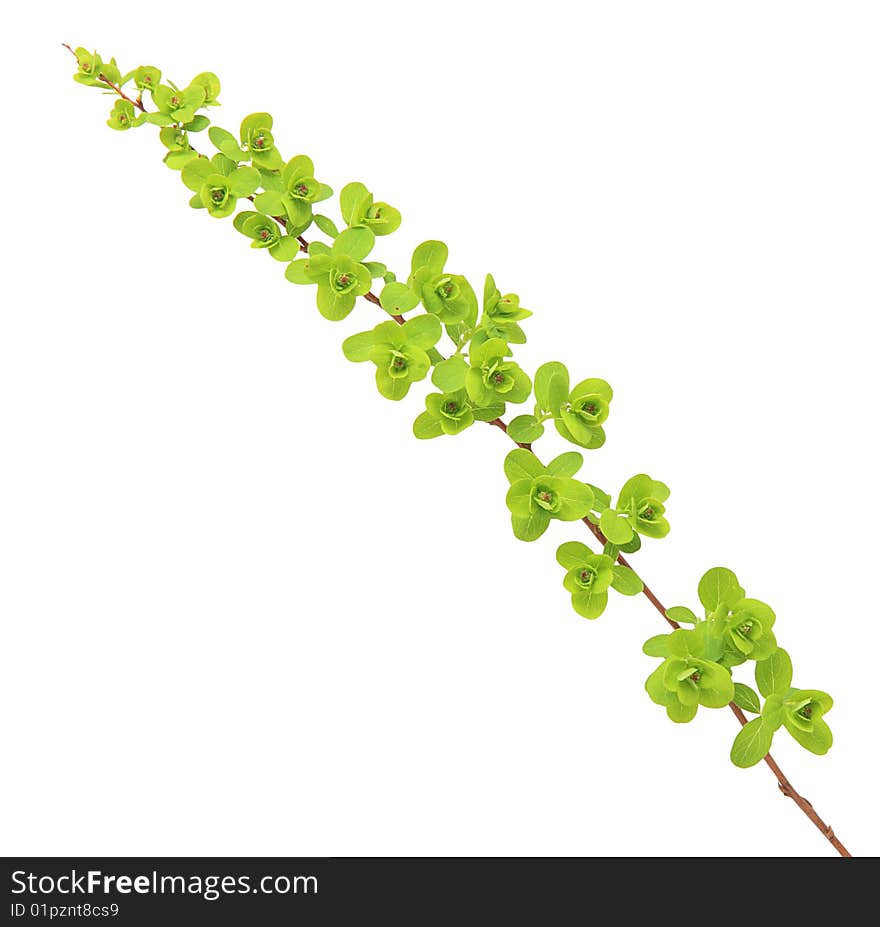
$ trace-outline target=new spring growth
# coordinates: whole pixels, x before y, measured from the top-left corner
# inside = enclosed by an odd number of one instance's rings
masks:
[[[506,456],[503,467],[508,483],[506,501],[514,536],[532,542],[549,531],[583,530],[582,520],[604,547],[595,551],[579,540],[564,539],[557,549],[564,591],[577,615],[594,620],[606,611],[611,591],[630,596],[644,592],[659,609],[659,602],[621,556],[668,535],[668,486],[643,472],[624,481],[616,497],[578,475],[585,461],[580,450],[558,453],[545,465],[532,449],[552,421],[557,438],[588,452],[604,446],[614,392],[607,381],[593,374],[573,383],[567,367],[557,360],[541,364],[532,379],[513,358],[513,347],[527,341],[521,324],[532,316],[517,294],[498,286],[492,274],[485,274],[480,305],[471,282],[449,264],[446,244],[430,239],[415,247],[406,277],[401,279],[382,262],[370,259],[377,239],[399,230],[401,213],[357,179],[342,185],[336,219],[314,209],[334,196],[308,154],[283,152],[270,113],[256,111],[242,120],[236,133],[212,124],[205,111],[219,106],[220,80],[211,72],[198,73],[187,83],[175,83],[158,67],[143,64],[122,75],[114,59],[77,47],[75,81],[115,95],[107,123],[117,131],[156,125],[166,167],[179,173],[193,206],[212,220],[232,218],[231,226],[256,250],[283,264],[289,282],[314,288],[316,308],[329,321],[346,319],[362,297],[386,318],[343,340],[343,353],[351,362],[372,364],[378,393],[397,402],[429,376],[436,391],[429,391],[412,427],[420,439],[457,437],[481,422],[501,426],[518,446]],[[696,589],[703,615],[681,605],[666,610],[667,619],[680,627],[647,640],[643,652],[657,661],[645,684],[648,696],[676,723],[691,721],[700,708],[717,709],[730,703],[753,715],[734,739],[730,757],[737,766],[751,766],[767,756],[774,736],[782,729],[809,752],[823,754],[833,743],[826,719],[833,703],[821,690],[794,688],[790,655],[776,643],[776,615],[770,605],[747,595],[732,570],[717,566],[704,574]],[[809,804],[777,773],[781,785],[817,825],[824,827]],[[752,669],[757,692],[734,673]],[[369,404],[356,402],[353,414],[369,415]],[[507,426],[502,419],[510,405],[519,411]],[[206,128],[208,151],[198,145]]]

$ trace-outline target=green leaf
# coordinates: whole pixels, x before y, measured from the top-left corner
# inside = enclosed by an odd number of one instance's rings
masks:
[[[691,609],[683,606],[673,606],[666,609],[666,616],[672,620],[682,624],[697,624],[698,619]]]
[[[473,413],[476,420],[484,422],[491,422],[497,419],[504,414],[504,403],[491,403],[485,406],[477,407],[473,408]]]
[[[718,708],[726,706],[733,700],[735,693],[735,687],[728,669],[716,663],[707,661],[702,664],[702,676],[699,686],[699,701],[701,705],[711,708]]]
[[[260,130],[271,131],[273,124],[273,120],[270,114],[263,112],[259,112],[248,115],[242,122],[240,128],[240,136],[242,144],[246,142],[248,134],[252,132],[255,133]]]
[[[314,214],[313,219],[314,223],[320,231],[332,238],[338,237],[339,232],[334,222],[329,217],[319,214]]]
[[[208,131],[209,138],[213,145],[221,152],[228,157],[238,161],[245,160],[248,158],[248,154],[241,151],[239,144],[235,137],[227,131],[217,126],[211,126]]]
[[[783,695],[779,694],[775,694],[767,697],[760,713],[765,722],[774,732],[780,728],[784,722],[784,716],[785,712]]]
[[[656,657],[667,658],[670,656],[669,641],[669,634],[662,634],[653,636],[646,641],[643,646],[643,651],[646,655]]]
[[[618,564],[616,564],[611,568],[614,575],[612,582],[612,586],[618,593],[629,596],[640,594],[643,590],[644,584],[635,572],[631,569]]]
[[[375,335],[373,331],[368,331],[355,334],[347,338],[343,343],[342,347],[344,355],[349,361],[356,362],[363,362],[369,360],[370,351],[375,343]]]
[[[619,545],[621,552],[629,554],[637,552],[641,546],[641,539],[638,533],[634,533],[632,539],[626,544]]]
[[[526,517],[512,515],[511,519],[514,535],[519,539],[525,541],[533,541],[539,538],[546,530],[551,519],[549,513],[540,508],[538,508]]]
[[[261,182],[259,171],[255,168],[248,166],[241,166],[231,174],[229,179],[230,187],[237,196],[245,197],[251,195],[259,186]]]
[[[210,125],[210,121],[205,115],[195,115],[189,122],[184,125],[185,130],[189,132],[198,132],[202,131]]]
[[[594,511],[600,512],[611,506],[611,497],[598,487],[592,484],[589,484],[594,494]]]
[[[357,298],[351,293],[336,293],[329,285],[319,285],[317,290],[316,299],[317,306],[322,316],[331,321],[341,321],[353,310]]]
[[[586,545],[578,541],[571,541],[562,543],[557,549],[556,556],[557,562],[567,570],[569,570],[587,563],[588,558],[593,556],[592,550]]]
[[[734,703],[742,709],[756,714],[760,714],[761,710],[760,700],[757,694],[748,685],[737,682],[734,685]]]
[[[737,735],[733,743],[730,756],[732,761],[737,767],[746,768],[756,765],[764,758],[771,748],[773,737],[773,732],[762,718],[757,718],[748,722]]]
[[[383,308],[391,314],[402,314],[415,308],[420,302],[419,296],[405,284],[397,281],[386,284],[380,294],[380,302]]]
[[[739,585],[737,577],[731,570],[721,567],[716,567],[707,571],[700,580],[698,588],[698,594],[701,602],[708,612],[712,612],[724,601],[729,601],[732,594],[736,598],[743,598],[744,592]]]
[[[189,161],[183,168],[181,174],[181,178],[184,184],[192,191],[198,193],[205,183],[208,176],[214,172],[214,168],[212,164],[208,159],[202,157]]]
[[[538,422],[533,415],[522,415],[514,418],[508,424],[508,436],[518,443],[530,443],[539,439],[544,434],[544,426]],[[464,376],[462,376],[462,385],[464,381]]]
[[[765,698],[774,694],[785,694],[791,685],[793,670],[791,660],[787,652],[782,648],[778,648],[769,657],[755,663],[755,678],[758,689]]]
[[[545,474],[545,468],[531,451],[520,448],[516,448],[508,453],[504,462],[504,471],[510,483],[526,478],[531,479]]]
[[[686,704],[677,699],[666,706],[667,715],[674,723],[687,723],[694,719],[698,709],[698,704]]]
[[[284,236],[270,249],[270,253],[273,258],[279,261],[286,262],[292,262],[299,252],[300,248],[299,243],[295,238],[288,236]]]
[[[203,92],[199,98],[207,105],[214,104],[220,92],[220,81],[216,74],[212,72],[201,72],[192,79],[191,86],[201,88]]]
[[[268,190],[256,195],[254,202],[256,209],[265,215],[274,216],[284,216],[286,212],[285,198],[280,192],[272,190]]]
[[[468,368],[467,363],[461,355],[456,355],[437,363],[432,374],[432,383],[444,392],[448,393],[463,389]]]
[[[381,395],[389,400],[398,401],[404,398],[407,394],[411,385],[411,381],[407,378],[397,378],[391,377],[387,369],[383,367],[377,367],[376,372],[376,379],[377,387]]]
[[[310,262],[304,259],[302,260],[296,260],[289,264],[285,271],[285,276],[288,281],[297,284],[311,284],[315,282],[308,275],[307,270]]]
[[[583,456],[578,452],[564,452],[549,462],[546,468],[546,472],[552,476],[573,477],[580,469],[583,464]],[[586,484],[592,492],[593,488],[590,484]]]
[[[429,240],[419,245],[413,253],[411,266],[413,275],[422,267],[427,268],[430,275],[436,275],[442,273],[448,256],[448,247],[441,241]]]
[[[426,411],[420,414],[415,420],[413,424],[413,432],[416,438],[425,440],[441,436],[444,433],[439,419],[434,418],[431,414]]]
[[[522,479],[514,482],[510,485],[505,501],[508,508],[514,516],[521,518],[527,518],[531,509],[530,501],[532,488],[532,482],[528,479]]]
[[[601,515],[599,523],[599,527],[603,535],[612,543],[616,545],[624,544],[630,540],[633,534],[633,530],[625,516],[619,516],[616,511],[612,509],[606,509]]]
[[[603,613],[607,605],[608,596],[606,591],[601,592],[589,590],[572,594],[572,605],[577,614],[588,619],[596,619]]]
[[[188,150],[168,151],[163,160],[168,167],[174,170],[180,170],[188,163],[198,157],[196,151]]]
[[[351,182],[342,188],[340,195],[340,209],[343,219],[347,224],[351,224],[354,211],[359,204],[369,197],[369,192],[366,186],[359,182]]]
[[[832,732],[823,718],[817,718],[812,721],[810,730],[804,730],[791,723],[787,717],[784,722],[787,732],[803,747],[816,755],[825,755],[833,744]]]
[[[534,388],[536,401],[541,410],[548,411],[555,415],[559,413],[560,405],[568,400],[569,390],[569,374],[565,365],[559,362],[548,362],[539,367],[534,377]]]
[[[429,314],[418,316],[405,322],[401,327],[402,332],[408,342],[424,350],[434,347],[442,335],[442,327],[436,316]],[[347,231],[359,231],[359,229],[351,229]]]
[[[366,258],[374,246],[375,238],[373,232],[366,228],[359,227],[344,230],[336,238],[331,249],[334,256],[347,256],[358,262]]]
[[[684,659],[697,658],[702,658],[705,648],[704,637],[694,630],[675,629],[668,636],[671,655]]]
[[[561,505],[555,517],[565,521],[579,520],[587,515],[591,508],[593,500],[592,490],[586,484],[570,478],[560,477],[550,477],[553,482],[553,488],[557,492]]]

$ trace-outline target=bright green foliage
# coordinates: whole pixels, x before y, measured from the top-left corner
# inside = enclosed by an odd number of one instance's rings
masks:
[[[418,416],[414,423],[413,429],[415,436],[421,439],[437,437],[442,434],[457,435],[476,421],[488,422],[497,419],[504,411],[504,403],[496,402],[481,406],[472,401],[463,387],[467,364],[457,355],[437,363],[432,374],[432,383],[445,392],[429,394],[426,398],[426,410]]]
[[[595,619],[605,611],[608,599],[608,591],[615,579],[615,566],[612,558],[603,554],[596,554],[586,545],[580,542],[566,542],[557,549],[557,560],[566,571],[563,581],[563,586],[571,595],[572,608],[581,616],[590,619]]]
[[[331,188],[315,179],[313,162],[307,155],[298,155],[289,160],[283,167],[276,183],[270,182],[271,188],[267,188],[255,198],[254,204],[259,211],[267,215],[285,217],[290,235],[300,235],[311,223],[313,214],[312,209],[313,204],[328,199],[332,194]],[[267,178],[264,173],[263,178],[265,187]]]
[[[833,700],[829,694],[816,690],[789,689],[783,701],[783,725],[790,735],[803,747],[813,753],[821,755],[827,753],[832,745],[833,740],[831,731],[823,717],[833,706]]]
[[[252,240],[251,247],[256,248],[265,248],[276,260],[288,262],[295,258],[300,249],[300,245],[295,237],[284,234],[281,226],[274,220],[260,213],[249,211],[237,213],[234,222],[235,228],[243,234]]]
[[[376,381],[379,392],[386,398],[400,401],[408,392],[411,384],[425,378],[431,365],[428,353],[441,337],[442,331],[439,321],[431,315],[419,316],[401,325],[392,321],[382,322],[371,331],[359,333],[348,338],[343,344],[343,352],[348,359],[357,362],[371,360],[376,366]]]
[[[540,366],[535,377],[535,415],[538,420],[553,418],[558,431],[566,440],[588,449],[600,448],[605,441],[604,423],[608,417],[613,391],[604,379],[590,378],[582,381],[570,390],[568,369],[562,363],[553,361]]]
[[[512,419],[508,424],[508,434],[512,439],[518,443],[531,443],[538,440],[544,434],[544,426],[532,415],[521,415]]]
[[[198,109],[206,104],[206,91],[204,86],[200,84],[191,84],[182,90],[168,84],[161,84],[151,91],[151,96],[157,111],[147,115],[147,121],[160,126],[179,124],[185,125],[193,120]]]
[[[380,295],[380,303],[387,312],[396,315],[401,315],[417,307],[420,303],[419,295],[405,284],[392,280],[385,285]]]
[[[491,339],[478,346],[471,346],[470,365],[465,378],[465,387],[469,396],[474,403],[485,405],[495,402],[522,403],[530,396],[532,383],[529,377],[515,362],[505,360],[512,354],[508,346],[502,339]]]
[[[446,435],[457,435],[476,421],[487,422],[497,418],[503,411],[501,404],[479,407],[474,405],[462,388],[451,392],[427,394],[425,401],[426,410],[418,416],[413,425],[413,432],[417,438],[426,439]]]
[[[446,245],[438,241],[427,241],[418,246],[413,253],[411,264],[411,272],[407,285],[419,298],[427,311],[435,315],[442,323],[447,324],[462,322],[471,326],[476,322],[477,300],[471,285],[463,276],[444,272],[448,251]]]
[[[520,306],[519,296],[511,293],[502,295],[491,274],[487,274],[484,285],[483,300],[483,309],[475,341],[478,343],[482,340],[499,338],[510,344],[521,344],[526,342],[526,335],[518,323],[531,316],[533,312]]]
[[[355,181],[342,188],[338,203],[342,226],[327,215],[314,213],[314,205],[331,198],[332,189],[316,179],[312,159],[302,154],[285,161],[275,143],[272,115],[255,111],[242,121],[237,135],[212,124],[202,110],[219,105],[220,81],[213,72],[202,72],[182,89],[154,66],[139,66],[122,76],[115,61],[77,47],[75,81],[116,96],[107,124],[117,132],[150,123],[158,126],[166,166],[177,171],[193,195],[189,204],[219,218],[236,214],[232,225],[258,249],[287,264],[285,275],[290,282],[315,285],[318,310],[331,321],[346,318],[361,295],[395,318],[345,339],[342,350],[349,361],[374,363],[378,390],[386,399],[401,400],[415,383],[430,376],[434,386],[412,428],[418,439],[460,434],[477,421],[501,424],[506,404],[527,402],[533,382],[512,358],[511,346],[526,343],[521,323],[532,315],[513,293],[502,294],[490,273],[485,278],[479,322],[477,298],[467,278],[447,271],[448,248],[443,242],[428,239],[415,249],[405,283],[382,262],[368,260],[377,237],[394,233],[401,223],[399,210],[375,199],[365,184]],[[521,445],[506,456],[507,503],[515,536],[529,542],[542,536],[552,520],[587,520],[607,541],[601,553],[576,540],[560,544],[556,557],[565,571],[563,585],[577,614],[593,620],[606,610],[610,590],[635,596],[645,589],[637,573],[618,562],[618,554],[639,551],[642,536],[661,539],[670,531],[664,508],[670,489],[643,473],[626,481],[615,504],[605,490],[574,478],[584,461],[580,451],[560,454],[544,466],[528,446],[542,438],[551,419],[563,439],[588,450],[602,447],[613,393],[605,379],[587,378],[572,387],[568,369],[553,360],[535,371],[533,411],[513,417],[506,426],[509,438]],[[684,626],[645,641],[644,653],[661,660],[645,683],[649,695],[676,722],[691,721],[700,706],[717,709],[731,702],[755,716],[737,734],[730,753],[736,766],[753,766],[768,754],[775,733],[783,728],[808,751],[823,755],[833,742],[825,717],[833,703],[825,692],[792,688],[792,661],[775,640],[775,611],[762,601],[747,596],[733,571],[718,566],[705,572],[696,589],[703,615],[681,605],[667,609],[668,619]],[[757,691],[732,677],[734,669],[753,660]],[[209,158],[192,146],[191,135],[205,130],[217,153]],[[445,328],[455,351],[446,357],[436,349]],[[330,241],[300,238],[312,225]],[[374,296],[370,285],[381,277],[382,287]],[[402,319],[421,305],[427,312]],[[239,211],[243,197],[254,203]]]
[[[742,767],[753,766],[766,756],[771,747],[774,734],[781,726],[803,747],[813,753],[820,755],[827,753],[833,742],[832,733],[823,716],[833,707],[833,701],[828,694],[817,690],[803,690],[788,688],[782,693],[775,693],[767,696],[761,717],[747,723],[735,738],[731,751],[731,758],[735,765]]]
[[[161,71],[157,68],[150,66],[140,66],[130,75],[139,91],[150,90],[160,85],[161,81]]]
[[[188,132],[184,129],[172,126],[160,128],[159,135],[160,141],[168,150],[163,162],[170,168],[176,170],[181,170],[190,161],[195,159],[199,156],[189,143]]]
[[[746,768],[755,765],[768,753],[772,744],[773,730],[763,718],[757,718],[748,722],[737,735],[731,749],[731,760],[737,767]]]
[[[643,648],[650,655],[664,657],[663,661],[647,679],[646,690],[654,702],[665,707],[669,718],[678,723],[690,721],[696,714],[698,706],[717,708],[727,705],[734,698],[734,685],[729,670],[714,660],[714,652],[707,644],[705,636],[696,630],[678,629],[667,635],[651,638]]]
[[[454,392],[441,394],[437,393],[428,394],[425,399],[426,409],[414,422],[413,430],[416,437],[422,439],[437,437],[442,434],[456,435],[474,423],[475,419],[470,403],[465,392],[460,389]]]
[[[75,51],[77,63],[77,70],[73,77],[76,82],[89,86],[107,86],[100,78],[104,69],[101,57],[95,52],[89,52],[86,48],[78,47]]]
[[[251,195],[259,185],[261,177],[255,168],[247,166],[238,166],[232,161],[220,153],[209,159],[202,157],[191,159],[183,167],[181,174],[184,184],[198,195],[190,204],[197,208],[204,207],[214,217],[221,218],[229,215],[235,211],[238,198]]]
[[[755,677],[758,688],[762,695],[766,697],[773,695],[784,694],[790,687],[793,676],[793,668],[788,652],[781,648],[774,648],[774,652],[758,661],[755,667]]]
[[[364,228],[356,228],[343,231],[329,247],[320,243],[313,242],[309,249],[309,258],[288,264],[286,276],[289,281],[299,284],[317,284],[317,306],[322,315],[329,320],[337,321],[346,317],[354,308],[357,298],[369,292],[372,279],[370,269],[362,263],[373,247],[374,237],[372,232]]]
[[[505,459],[504,469],[510,483],[506,501],[511,514],[512,527],[516,537],[525,541],[534,541],[545,532],[551,520],[574,521],[583,518],[590,510],[593,500],[593,493],[589,486],[571,478],[583,463],[580,455],[560,455],[545,467],[531,451],[518,448],[510,452]]]
[[[757,714],[761,712],[760,697],[747,685],[737,681],[734,686],[735,691],[733,701],[736,705],[745,711]]]
[[[241,148],[246,152],[255,166],[272,171],[281,169],[284,163],[282,157],[275,146],[274,139],[272,134],[273,118],[269,113],[258,112],[250,115],[242,121],[239,134]],[[228,139],[223,138],[223,144],[228,146]]]
[[[536,402],[535,415],[540,419],[548,417],[557,417],[560,413],[562,405],[567,401],[569,392],[569,374],[567,369],[561,362],[546,362],[537,369],[535,376],[534,388]]]
[[[368,228],[378,237],[393,233],[400,226],[401,218],[399,211],[385,202],[374,202],[373,196],[363,183],[354,182],[345,186],[340,193],[340,207],[343,219],[349,227],[362,226]]]
[[[601,447],[605,441],[605,433],[602,426],[608,417],[610,404],[613,394],[610,386],[604,379],[592,378],[581,382],[572,389],[567,401],[562,404],[556,426],[560,434],[568,440],[589,449]]]
[[[107,122],[110,127],[116,130],[126,130],[137,126],[146,120],[144,115],[138,116],[137,117],[134,106],[130,101],[120,99],[115,102]]]
[[[739,707],[761,717],[748,722],[738,734],[732,747],[731,758],[737,766],[751,766],[760,761],[770,749],[774,732],[784,725],[796,740],[812,752],[823,753],[831,746],[831,733],[821,716],[831,708],[831,698],[824,693],[791,689],[792,665],[788,653],[777,645],[773,630],[775,614],[768,604],[747,596],[735,573],[725,567],[714,567],[705,573],[698,583],[698,595],[706,616],[701,618],[687,607],[677,606],[666,609],[667,618],[694,627],[652,637],[644,644],[644,652],[652,656],[665,658],[664,665],[681,650],[680,642],[685,641],[691,655],[710,661],[729,675],[735,667],[749,660],[755,661],[755,678],[758,690],[765,700],[762,708],[760,697],[748,684],[737,682],[723,693]],[[663,694],[669,687],[669,680],[660,666],[650,677],[646,686],[652,700],[665,705],[672,720],[689,720],[693,715]]]
[[[435,386],[447,392],[464,389],[467,374],[469,369],[467,362],[461,355],[457,354],[449,358],[436,363],[432,377],[432,381]],[[503,413],[503,403],[501,407]]]
[[[216,106],[220,105],[217,100],[221,87],[219,79],[216,74],[209,72],[202,72],[195,76],[191,82],[191,86],[198,86],[204,89],[204,106]]]
[[[624,514],[631,528],[636,532],[646,537],[657,538],[665,537],[669,531],[669,524],[664,516],[665,508],[663,504],[669,497],[669,488],[661,482],[654,480],[646,474],[638,474],[627,481],[621,490],[617,505],[617,512]]]
[[[776,638],[771,630],[775,621],[775,613],[768,605],[755,599],[743,598],[731,605],[728,615],[723,617],[725,629],[727,648],[731,655],[728,662],[733,662],[736,657],[740,656],[744,659],[762,660],[777,650]],[[731,643],[737,654],[730,650]]]

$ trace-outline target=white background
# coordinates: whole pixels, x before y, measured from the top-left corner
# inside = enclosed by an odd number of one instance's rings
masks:
[[[749,592],[776,607],[779,637],[795,659],[795,684],[832,692],[835,746],[826,758],[811,757],[780,732],[773,754],[855,853],[877,853],[877,393],[880,178],[878,15],[874,2],[454,3],[433,6],[375,1],[303,7],[31,4],[4,50],[4,289],[0,344],[0,606],[3,622],[3,852],[49,854],[425,854],[820,855],[834,852],[760,767],[740,772],[727,759],[736,724],[727,712],[702,710],[695,724],[675,727],[642,691],[653,662],[639,647],[663,626],[647,601],[617,598],[596,623],[572,613],[553,551],[579,529],[558,523],[532,546],[513,539],[504,502],[502,433],[477,425],[460,438],[418,443],[409,433],[425,388],[396,405],[377,396],[370,367],[345,362],[340,341],[381,319],[366,303],[341,325],[322,320],[310,295],[230,227],[186,206],[189,193],[163,164],[153,128],[114,134],[104,123],[111,100],[72,82],[73,61],[59,42],[89,45],[126,67],[154,63],[179,83],[208,68],[224,81],[216,122],[234,131],[248,111],[271,110],[282,152],[312,154],[319,176],[337,189],[356,178],[403,210],[404,226],[374,252],[403,273],[412,246],[434,236],[450,243],[450,268],[481,284],[486,270],[536,312],[518,357],[530,372],[548,358],[566,361],[575,378],[605,376],[616,388],[606,448],[587,455],[584,477],[613,490],[641,470],[669,483],[672,534],[633,558],[666,603],[695,605],[698,576],[716,563],[734,567]],[[565,447],[555,434],[538,445],[544,457]]]

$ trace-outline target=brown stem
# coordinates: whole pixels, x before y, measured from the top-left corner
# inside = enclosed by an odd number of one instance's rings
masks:
[[[643,587],[642,592],[669,625],[674,629],[680,628],[680,624],[669,618],[666,614],[665,608],[650,588],[643,581]],[[604,545],[607,541],[600,529],[586,517],[582,520],[600,543]],[[618,553],[617,558],[617,562],[623,566],[632,569],[629,563],[623,555]]]

